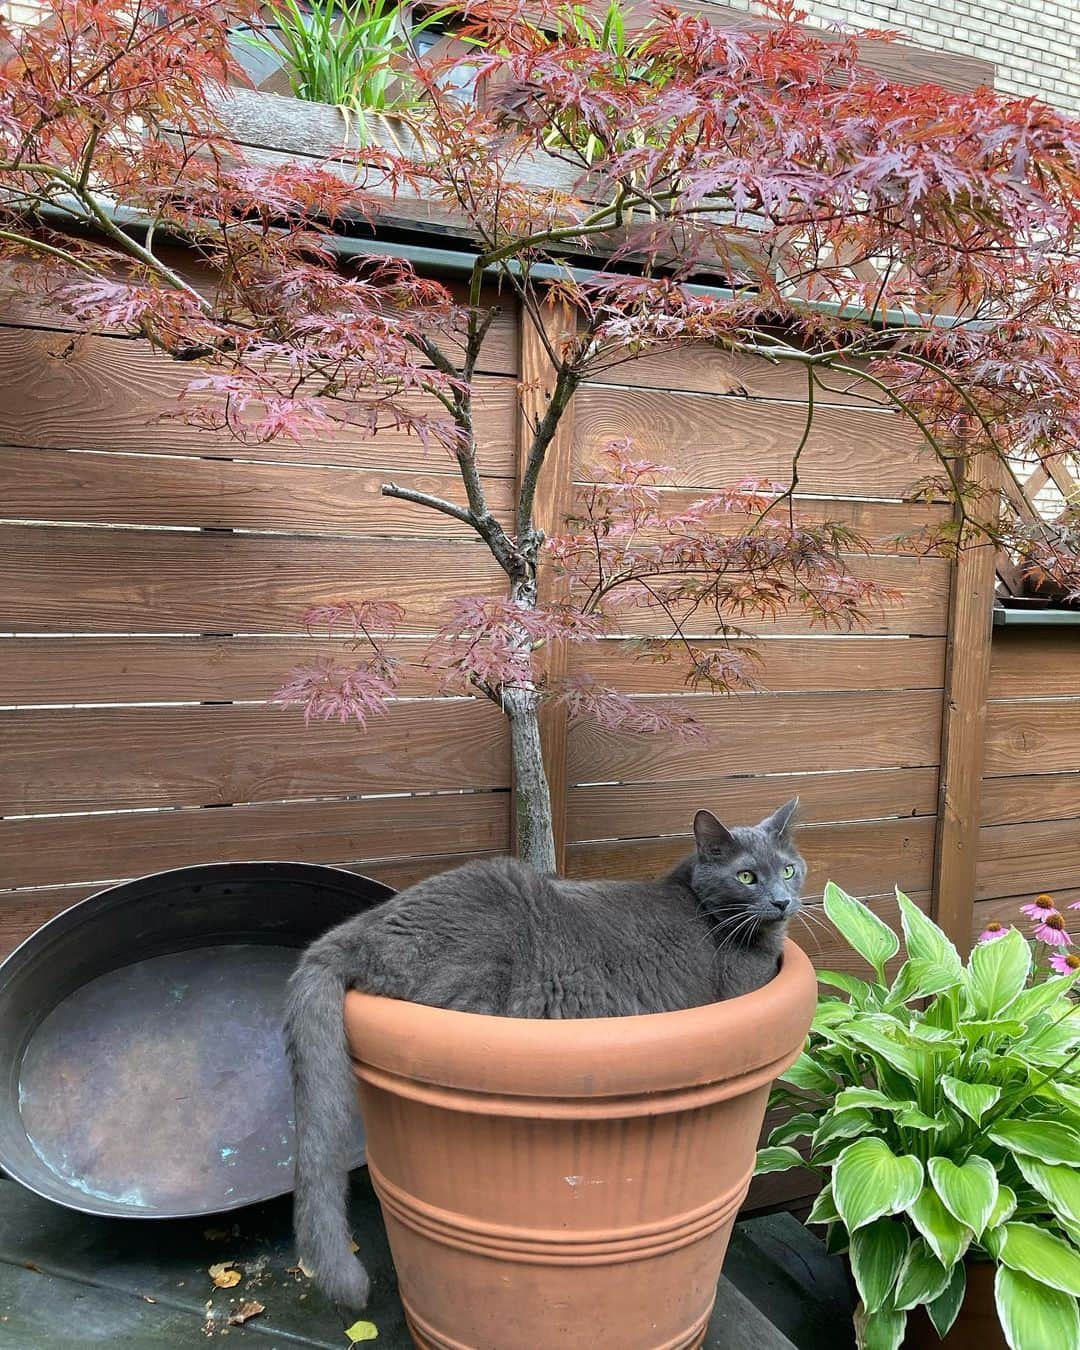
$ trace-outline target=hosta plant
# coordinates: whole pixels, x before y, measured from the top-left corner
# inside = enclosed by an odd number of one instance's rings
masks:
[[[822,970],[818,978],[825,987],[805,1050],[775,1089],[771,1105],[793,1110],[758,1155],[758,1173],[810,1166],[824,1182],[808,1221],[825,1225],[829,1250],[847,1253],[860,1300],[856,1312],[858,1345],[865,1350],[895,1350],[903,1340],[908,1313],[922,1304],[942,1338],[956,1319],[966,1288],[966,1262],[994,1262],[997,1315],[1011,1350],[1079,1350],[1080,1334],[1080,1013],[1069,994],[1078,972],[1057,975],[1034,964],[1032,946],[1018,929],[977,945],[966,963],[946,935],[905,896],[898,893],[906,956],[891,982],[885,968],[900,951],[900,939],[870,908],[829,884],[824,910],[845,941],[868,963],[872,977]]]

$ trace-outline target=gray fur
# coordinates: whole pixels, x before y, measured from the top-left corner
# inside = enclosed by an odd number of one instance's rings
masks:
[[[351,1252],[345,1205],[349,1151],[355,1139],[354,1093],[342,1016],[343,995],[350,988],[449,1009],[516,1017],[561,1018],[634,1015],[683,1009],[741,995],[767,983],[776,973],[787,921],[797,910],[806,867],[791,838],[795,799],[754,827],[725,827],[705,810],[693,821],[697,850],[659,882],[573,881],[548,878],[510,858],[471,863],[417,884],[325,934],[305,952],[289,984],[286,1037],[294,1081],[298,1143],[295,1222],[299,1253],[330,1297],[354,1309],[366,1306],[369,1277]],[[753,883],[738,880],[739,872],[753,873]]]

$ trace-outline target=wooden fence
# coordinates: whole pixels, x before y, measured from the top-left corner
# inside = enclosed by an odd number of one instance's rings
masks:
[[[9,306],[0,329],[0,373],[8,393],[0,413],[4,577],[0,647],[0,934],[6,948],[54,912],[108,882],[188,863],[261,857],[325,861],[362,870],[396,884],[509,845],[509,741],[497,711],[480,701],[439,697],[431,678],[413,669],[401,700],[365,734],[333,724],[313,726],[265,702],[285,671],[330,649],[301,630],[304,606],[348,594],[394,598],[410,610],[402,654],[414,657],[454,596],[499,585],[494,564],[450,521],[378,495],[386,476],[454,496],[453,465],[398,432],[245,447],[166,416],[189,373],[133,339],[106,332],[76,341],[59,316],[29,301]],[[656,874],[687,850],[693,810],[705,804],[732,821],[752,821],[798,791],[813,893],[830,875],[892,917],[894,882],[928,904],[932,884],[950,567],[883,549],[856,567],[904,593],[858,636],[812,633],[800,621],[760,624],[763,692],[733,697],[683,694],[676,668],[631,664],[615,643],[584,658],[588,671],[642,698],[671,694],[690,703],[712,734],[707,745],[616,734],[585,724],[546,729],[567,871],[582,876]],[[612,437],[630,435],[640,452],[675,467],[680,502],[751,475],[784,477],[803,425],[802,382],[776,367],[697,350],[628,364],[580,390],[550,477],[545,507],[551,519],[572,497],[577,473]],[[843,398],[822,407],[799,467],[806,510],[851,522],[874,539],[941,517],[944,505],[902,503],[903,489],[924,470],[917,437],[885,410]],[[505,514],[513,491],[519,426],[518,376],[540,377],[536,344],[507,313],[493,335],[484,364],[481,458],[493,503]]]

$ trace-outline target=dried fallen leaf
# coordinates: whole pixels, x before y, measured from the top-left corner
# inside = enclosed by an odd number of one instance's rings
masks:
[[[217,1288],[226,1289],[234,1287],[242,1280],[242,1271],[233,1268],[236,1262],[226,1261],[209,1266],[208,1271],[214,1284]]]
[[[360,1251],[359,1245],[354,1240],[350,1240],[350,1249],[353,1254],[355,1254]]]
[[[140,1294],[140,1297],[146,1302],[150,1304],[157,1304],[157,1299],[147,1294]]]
[[[295,1276],[302,1276],[309,1279],[313,1278],[313,1273],[301,1260],[296,1265],[285,1268],[285,1273]]]
[[[375,1340],[378,1336],[378,1330],[374,1323],[366,1321],[358,1321],[345,1329],[345,1334],[349,1341],[354,1344],[365,1341]]]
[[[252,1300],[243,1302],[228,1318],[228,1325],[241,1325],[250,1319],[258,1316],[265,1311],[265,1306],[257,1301]]]

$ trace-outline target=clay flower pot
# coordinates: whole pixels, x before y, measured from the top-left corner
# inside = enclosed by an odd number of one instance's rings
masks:
[[[731,1229],[749,1183],[770,1083],[799,1054],[815,1009],[817,984],[809,958],[788,941],[781,971],[768,986],[738,999],[684,1011],[636,1017],[555,1021],[492,1017],[439,1009],[351,992],[345,1001],[345,1020],[365,1123],[368,1166],[385,1218],[403,1301],[415,1343],[426,1350],[539,1350],[544,1347],[634,1350],[689,1350],[703,1339]]]

